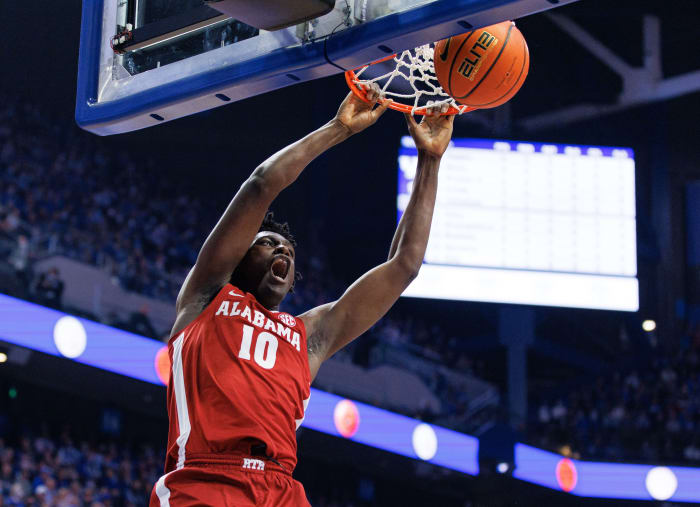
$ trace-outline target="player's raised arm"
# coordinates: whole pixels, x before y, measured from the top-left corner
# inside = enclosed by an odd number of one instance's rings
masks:
[[[373,124],[388,107],[388,101],[374,108],[379,96],[377,87],[368,92],[369,103],[363,102],[350,92],[343,102],[335,117],[322,127],[276,153],[261,164],[242,185],[201,248],[196,263],[188,275],[177,298],[176,309],[178,313],[188,305],[201,306],[202,296],[213,293],[227,283],[232,273],[248,250],[260,226],[271,203],[281,191],[295,181],[304,168],[319,155],[337,143]]]
[[[440,160],[450,142],[454,115],[442,116],[433,114],[425,116],[418,125],[411,115],[406,115],[409,131],[415,141],[418,152],[418,167],[410,199],[393,238],[388,261],[374,268],[360,278],[336,301],[313,309],[301,316],[307,328],[310,367],[313,378],[323,361],[368,329],[386,313],[418,273],[426,250],[436,196]]]

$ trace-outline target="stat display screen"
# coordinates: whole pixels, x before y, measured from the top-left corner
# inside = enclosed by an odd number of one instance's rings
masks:
[[[438,193],[429,242],[420,274],[403,295],[413,297],[632,311],[639,309],[636,252],[635,173],[634,153],[628,148],[569,145],[476,139],[454,139],[441,161]],[[403,137],[399,155],[397,210],[399,220],[407,205],[415,177],[417,152],[411,137]]]

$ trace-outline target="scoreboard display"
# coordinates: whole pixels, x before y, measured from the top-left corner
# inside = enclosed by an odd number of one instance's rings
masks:
[[[635,169],[634,154],[630,148],[569,145],[476,139],[454,139],[442,159],[437,199],[428,246],[420,274],[403,295],[411,297],[632,311],[639,309],[636,251]],[[416,172],[417,154],[413,139],[403,137],[398,160],[398,191],[397,206],[399,221],[408,202]]]

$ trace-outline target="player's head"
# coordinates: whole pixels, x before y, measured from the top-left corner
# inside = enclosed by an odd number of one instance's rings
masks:
[[[274,220],[272,212],[268,212],[263,221],[260,228],[246,254],[232,274],[231,283],[244,290],[251,293],[264,305],[269,308],[276,308],[293,287],[299,276],[295,268],[295,252],[296,242],[287,223],[281,223]]]

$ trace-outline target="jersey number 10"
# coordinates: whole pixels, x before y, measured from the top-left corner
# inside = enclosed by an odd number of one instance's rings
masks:
[[[270,369],[274,367],[276,360],[276,354],[278,346],[278,341],[277,337],[267,332],[262,331],[257,336],[254,353],[254,359],[257,364],[265,369]],[[239,358],[249,360],[251,359],[250,353],[254,329],[252,326],[244,325],[243,330],[241,346],[238,356]]]

